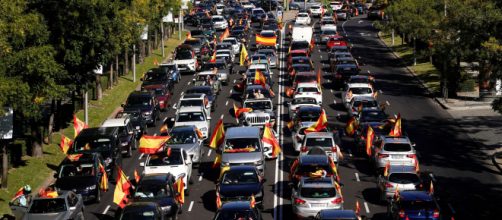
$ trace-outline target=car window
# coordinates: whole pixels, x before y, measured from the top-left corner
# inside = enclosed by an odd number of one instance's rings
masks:
[[[310,93],[318,92],[318,89],[315,87],[299,87],[298,90],[299,93],[311,92]]]
[[[320,109],[314,109],[316,110],[300,111],[297,115],[300,119],[300,121],[316,121],[319,117],[321,112]]]
[[[293,105],[302,104],[317,104],[317,101],[313,98],[307,97],[305,98],[297,98],[293,99],[292,103]]]
[[[72,163],[70,164],[66,164],[62,165],[59,172],[59,176],[60,178],[65,177],[90,176],[94,176],[95,172],[93,164],[88,163],[82,164],[76,163]]]
[[[411,146],[409,144],[403,143],[386,143],[383,148],[385,151],[402,152],[410,151],[411,150]]]
[[[316,146],[325,147],[333,147],[334,145],[332,138],[307,138],[305,142],[305,146],[310,147]]]
[[[135,197],[142,198],[158,198],[171,196],[169,190],[167,190],[166,185],[161,183],[158,181],[144,181],[140,183],[134,195]]]
[[[419,182],[419,178],[416,174],[410,173],[391,173],[389,176],[389,181],[393,183],[404,184],[410,184]]]
[[[181,100],[180,103],[179,107],[196,106],[203,106],[203,100],[201,99],[194,99],[190,100]]]
[[[161,166],[178,165],[182,165],[183,163],[181,156],[181,154],[178,150],[178,152],[172,152],[171,155],[168,156],[165,152],[161,154],[155,154],[151,155],[149,160],[147,164],[149,166]]]
[[[260,140],[255,138],[237,138],[233,139],[227,139],[224,145],[224,152],[230,153],[243,152],[256,152],[260,151],[260,143],[259,145]]]
[[[261,110],[272,109],[272,105],[271,102],[267,101],[262,101],[264,102],[246,102],[245,105],[248,108],[252,108],[254,110]]]
[[[170,133],[171,138],[166,142],[169,144],[191,144],[196,142],[196,134],[191,130],[186,129],[182,130],[175,130],[173,129]]]
[[[127,106],[150,106],[151,104],[151,99],[145,96],[130,96],[127,100]]]
[[[336,196],[336,189],[334,188],[317,188],[319,187],[311,188],[304,187],[300,189],[300,195],[305,198],[331,198]]]
[[[259,181],[258,174],[257,176],[256,172],[247,171],[241,172],[243,171],[230,171],[225,173],[222,179],[222,184],[224,185],[228,185],[233,184],[231,185],[240,184],[249,184],[258,183]]]
[[[200,121],[204,121],[206,120],[204,114],[201,112],[186,112],[182,113],[179,113],[178,115],[177,122],[183,122]]]
[[[76,154],[77,153],[83,151],[108,151],[111,147],[112,143],[111,139],[107,138],[99,138],[95,139],[89,139],[91,140],[79,139],[75,140],[74,144],[73,144],[72,148]]]
[[[413,210],[425,210],[423,209],[429,210],[434,209],[436,208],[435,204],[431,201],[401,201],[400,203],[402,208],[404,209]]]
[[[61,198],[58,198],[54,199],[38,199],[34,200],[30,208],[29,213],[54,213],[63,212],[67,210],[65,199]]]
[[[372,93],[372,92],[371,88],[363,87],[360,87],[356,88],[351,88],[350,91],[352,91],[353,94],[368,94]]]

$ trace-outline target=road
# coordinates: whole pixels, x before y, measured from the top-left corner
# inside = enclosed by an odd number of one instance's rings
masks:
[[[438,182],[435,188],[437,193],[441,198],[442,210],[445,214],[456,210],[456,219],[471,219],[475,217],[480,219],[497,218],[502,212],[497,206],[501,200],[501,184],[496,180],[497,170],[485,161],[486,156],[482,151],[484,146],[469,138],[452,117],[429,97],[426,92],[379,40],[377,36],[377,31],[363,15],[346,22],[339,22],[339,30],[346,33],[354,46],[353,53],[363,65],[362,72],[370,71],[376,77],[376,87],[383,92],[379,95],[379,101],[387,101],[391,104],[386,110],[390,115],[400,113],[403,119],[403,128],[416,145],[421,171],[434,173]],[[284,90],[287,84],[283,77],[285,69],[284,55],[289,43],[281,40],[280,63],[278,69],[274,70],[274,90],[277,95],[274,100],[280,115],[278,130],[283,153],[279,159],[267,161],[264,206],[262,215],[264,219],[291,219],[290,191],[287,185],[289,164],[297,156],[292,149],[292,140],[289,131],[282,129],[288,119],[284,106],[285,101]],[[352,141],[345,137],[342,148],[345,158],[341,163],[339,170],[343,185],[344,209],[354,209],[356,199],[361,203],[361,214],[373,219],[386,219],[386,204],[378,201],[374,172],[365,158],[359,155],[352,154]],[[190,187],[190,195],[186,197],[182,213],[178,219],[211,219],[216,211],[215,202],[215,183],[218,171],[210,168],[216,154],[206,146],[202,164],[192,172],[194,182]],[[337,121],[336,114],[347,115],[342,106],[333,102],[341,103],[339,91],[333,91],[328,70],[324,68],[323,80],[323,104],[328,116],[329,126],[333,129],[344,127],[344,121]],[[224,86],[218,97],[216,110],[212,114],[211,128],[222,114],[225,125],[235,124],[232,109],[234,100],[240,107],[240,102],[230,96],[234,80],[241,78],[237,73],[229,77],[230,85]],[[112,202],[114,184],[111,184],[111,189],[105,193],[100,204],[87,204],[85,214],[86,219],[112,219],[118,207]],[[123,169],[131,178],[135,169],[141,172],[139,164],[146,157],[135,152],[133,157],[124,160]],[[181,82],[175,86],[174,95],[171,104],[176,102],[184,89],[191,85],[192,75],[183,75]],[[326,65],[327,53],[319,50],[318,45],[311,56],[316,68]],[[157,126],[148,129],[149,134],[159,133],[160,121]],[[162,114],[162,118],[174,117],[174,109]],[[243,69],[237,66],[234,70]]]

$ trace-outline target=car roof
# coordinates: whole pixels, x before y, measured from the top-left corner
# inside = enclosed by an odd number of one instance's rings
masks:
[[[256,171],[256,167],[255,166],[247,165],[239,165],[237,166],[231,166],[230,171],[251,171],[255,172]]]
[[[374,97],[370,96],[354,96],[352,99],[355,101],[362,101],[362,102],[366,101],[368,102],[373,101],[377,101]]]
[[[357,217],[356,213],[352,210],[347,210],[329,209],[324,209],[320,211],[320,215],[321,219],[357,219]]]
[[[91,128],[88,128],[84,129],[78,134],[77,138],[86,137],[106,136],[113,135],[116,130],[118,130],[118,128],[116,127],[95,127]]]
[[[297,84],[297,88],[304,87],[314,87],[318,88],[318,84],[316,83],[305,82],[303,83],[299,83]]]
[[[386,135],[385,136],[381,136],[382,140],[386,143],[410,143],[410,142],[409,138],[405,136],[395,137],[390,136]]]
[[[181,99],[181,100],[186,99],[201,99],[206,95],[203,93],[192,93],[188,94],[184,94]]]
[[[388,173],[416,173],[416,167],[414,166],[395,165],[394,165],[390,165]]]
[[[126,125],[129,121],[129,118],[125,117],[127,118],[114,118],[105,120],[101,126],[102,127],[122,127]]]
[[[159,207],[157,203],[153,202],[135,201],[134,203],[130,203],[125,206],[124,211],[126,210],[130,211],[139,210],[146,211],[155,210]]]
[[[220,209],[221,210],[250,210],[251,208],[251,206],[250,201],[231,201],[233,202],[224,203]]]
[[[145,181],[151,182],[153,181],[157,182],[162,182],[166,183],[169,179],[169,175],[164,174],[160,173],[149,173],[151,174],[146,174],[142,176],[140,180],[140,184]],[[172,148],[172,151],[177,150],[177,148]]]
[[[351,83],[349,84],[348,85],[349,90],[351,88],[372,88],[372,86],[368,83]]]
[[[401,191],[400,194],[400,200],[403,201],[433,201],[433,199],[432,195],[428,194],[430,193],[426,191]]]
[[[97,157],[97,153],[84,153],[78,158],[78,162],[79,164],[82,163],[87,163],[94,162]],[[66,164],[71,164],[77,162],[77,161],[73,161],[70,159],[66,157],[65,157],[61,163],[61,165]]]
[[[180,125],[182,126],[177,126],[173,127],[170,131],[170,133],[174,131],[194,131],[196,127],[195,125]]]
[[[180,107],[178,111],[179,113],[190,112],[202,112],[203,110],[204,109],[200,106],[183,106],[185,107]]]
[[[302,165],[317,164],[328,164],[328,156],[326,155],[303,155],[299,157],[299,161]]]
[[[225,133],[226,138],[255,138],[260,136],[260,129],[257,127],[231,127],[227,129]]]
[[[329,132],[310,132],[305,135],[305,138],[333,138],[333,133]]]
[[[303,111],[319,111],[323,110],[321,108],[321,106],[301,106],[298,108],[298,112]]]

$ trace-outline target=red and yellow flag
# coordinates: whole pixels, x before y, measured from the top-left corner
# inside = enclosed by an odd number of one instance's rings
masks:
[[[346,126],[345,131],[348,136],[353,136],[355,132],[356,126],[355,127],[356,120],[355,122],[355,117],[351,117],[347,122]]]
[[[318,70],[317,75],[317,82],[320,89],[321,87],[321,71],[322,67],[321,66]]]
[[[209,146],[210,148],[215,149],[223,143],[225,136],[225,134],[223,122],[222,118],[220,118],[215,127],[214,132],[212,135],[210,139]]]
[[[224,166],[226,167],[221,167],[219,177],[218,179],[221,179],[225,173],[226,172],[230,170],[232,168],[229,166]]]
[[[276,36],[270,37],[266,37],[259,35],[261,34],[256,34],[256,44],[258,44],[266,46],[276,46],[277,41],[277,37]]]
[[[262,72],[258,69],[255,72],[254,80],[254,84],[261,85],[265,88],[267,83],[266,78]]]
[[[74,129],[74,136],[76,137],[83,129],[88,128],[88,125],[84,122],[77,118],[75,114],[73,117]]]
[[[73,161],[78,161],[80,158],[81,156],[82,158],[83,154],[69,154],[71,155],[67,155],[67,157],[69,160],[75,162]]]
[[[395,201],[399,201],[400,199],[399,185],[397,185],[394,193],[394,199]]]
[[[221,42],[230,35],[230,33],[228,27],[227,27],[220,37],[219,39],[220,41]]]
[[[235,105],[235,103],[233,103],[233,107],[234,113],[235,118],[238,119],[241,114],[247,112],[251,112],[254,110],[251,108],[240,108]]]
[[[327,127],[328,123],[326,114],[324,110],[325,109],[323,109],[317,121],[309,127],[306,130],[305,128],[305,133],[313,132],[317,132],[321,131]]]
[[[163,124],[160,129],[160,134],[167,134],[168,132],[168,128],[167,124]]]
[[[386,177],[389,175],[390,163],[388,160],[384,168],[384,173],[382,174]]]
[[[360,213],[360,208],[361,210],[360,205],[360,204],[358,200],[356,200],[356,204],[355,211],[356,215],[359,215]]]
[[[336,165],[331,157],[329,157],[330,169],[331,167],[332,171],[337,178],[338,178],[338,173]]]
[[[389,134],[389,136],[396,137],[400,137],[402,135],[401,126],[401,118],[400,113],[399,113],[394,124],[394,125]]]
[[[429,193],[432,194],[434,193],[434,188],[432,180],[430,183]]]
[[[292,129],[294,126],[294,121],[292,120],[288,122],[287,125],[286,125],[289,130],[293,130]]]
[[[219,194],[220,193],[216,193],[216,206],[218,209],[221,208],[222,204],[221,198]]]
[[[143,135],[140,140],[140,144],[139,149],[138,147],[139,152],[146,154],[153,154],[157,152],[168,139],[169,141],[170,136],[155,136]]]
[[[62,133],[61,136],[61,141],[59,146],[60,146],[61,151],[65,154],[67,153],[70,148],[71,144],[72,144],[72,140],[64,135]]]
[[[255,207],[256,203],[255,197],[254,194],[252,194],[250,200],[250,205],[253,209]]]
[[[372,127],[368,125],[366,137],[366,152],[368,156],[371,156],[372,154],[371,147],[372,147],[375,134],[373,129]]]
[[[276,158],[282,150],[277,139],[273,133],[271,129],[271,125],[268,123],[267,123],[264,128],[262,140],[263,144],[264,143],[270,144],[272,147],[272,158]]]
[[[136,169],[134,171],[134,176],[136,184],[138,184],[140,180],[140,178],[141,178]]]
[[[287,88],[286,91],[286,96],[292,98],[290,97],[294,97],[293,96],[295,92],[296,91],[292,88]]]
[[[201,130],[196,127],[196,129],[195,127],[196,133],[199,139],[203,138],[203,134]]]
[[[214,169],[220,167],[222,158],[221,159],[221,154],[219,154],[217,153],[214,161],[212,167]]]
[[[182,177],[179,177],[175,184],[175,189],[177,190],[178,194],[176,197],[176,199],[179,203],[184,204],[185,197],[184,194],[184,188],[185,184]]]
[[[130,194],[129,190],[131,186],[131,184],[128,179],[126,175],[123,172],[119,165],[117,168],[118,172],[117,180],[116,185],[114,192],[114,195],[113,202],[119,206],[119,207],[124,208],[128,201],[128,200],[127,196]]]
[[[211,57],[209,62],[211,63],[215,63],[216,61],[216,49],[213,53],[213,55]]]
[[[24,188],[22,187],[21,186],[15,194],[11,201],[15,200],[15,199],[24,194]]]
[[[99,169],[102,174],[100,182],[100,189],[104,191],[107,191],[109,189],[108,184],[108,179],[107,174],[105,168],[102,164],[103,163],[99,162]]]

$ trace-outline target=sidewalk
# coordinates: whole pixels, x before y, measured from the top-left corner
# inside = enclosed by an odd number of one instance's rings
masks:
[[[491,101],[483,101],[479,100],[479,93],[477,90],[470,92],[458,92],[456,98],[449,98],[445,100],[441,97],[436,98],[437,102],[444,108],[450,111],[474,110],[491,110]],[[497,114],[496,112],[493,113]]]

